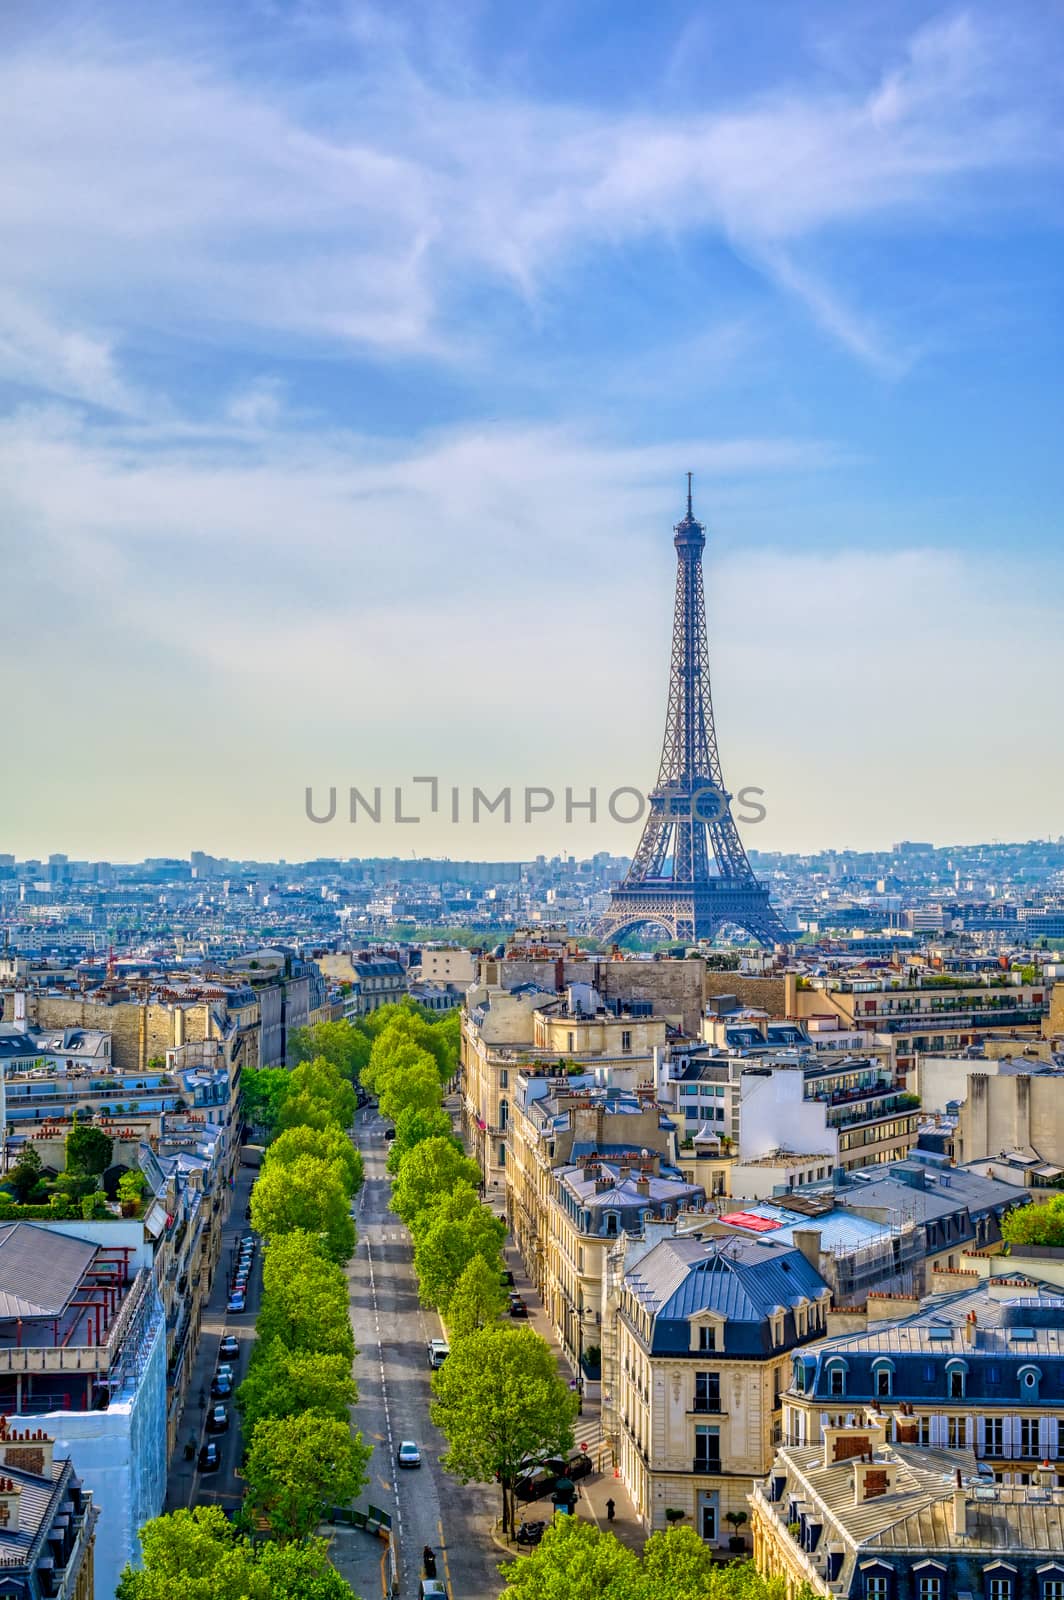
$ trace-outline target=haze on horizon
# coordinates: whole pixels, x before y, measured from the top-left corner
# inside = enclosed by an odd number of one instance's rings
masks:
[[[523,14],[504,7],[359,4],[158,8],[59,0],[0,18],[0,117],[5,145],[4,260],[0,280],[0,536],[6,581],[0,644],[8,756],[0,850],[119,860],[200,850],[257,859],[403,854],[495,859],[634,850],[639,825],[565,820],[563,803],[534,823],[347,825],[342,794],[436,774],[443,791],[651,787],[663,728],[674,575],[671,535],[690,468],[702,522],[716,719],[728,789],[764,789],[765,822],[739,827],[750,849],[884,848],[901,837],[958,843],[1060,835],[1064,769],[1060,404],[1062,139],[1058,13],[1034,3],[894,6],[600,3]],[[303,814],[305,788],[341,790],[341,821],[316,827]]]

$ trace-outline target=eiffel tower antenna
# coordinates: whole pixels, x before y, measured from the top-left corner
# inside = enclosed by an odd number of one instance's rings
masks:
[[[659,772],[639,844],[626,878],[612,893],[609,907],[594,931],[605,940],[637,926],[651,924],[661,927],[675,940],[712,940],[725,925],[736,925],[764,944],[785,943],[789,937],[764,888],[756,879],[736,828],[722,775],[712,705],[702,563],[706,531],[693,515],[692,474],[687,472],[687,515],[674,529],[677,572],[668,700]]]

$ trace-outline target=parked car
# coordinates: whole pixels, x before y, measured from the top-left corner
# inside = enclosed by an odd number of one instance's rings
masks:
[[[515,1488],[516,1497],[527,1501],[542,1498],[553,1494],[560,1479],[566,1478],[573,1482],[590,1474],[593,1470],[593,1464],[589,1453],[577,1452],[568,1458],[551,1458],[533,1469],[526,1475],[518,1479]]]
[[[419,1468],[421,1464],[421,1457],[419,1447],[414,1441],[401,1441],[397,1454],[397,1462],[400,1468]]]
[[[386,1128],[383,1136],[385,1141],[390,1142],[396,1138],[396,1130],[394,1127]]]
[[[222,1338],[219,1348],[219,1356],[226,1360],[231,1360],[239,1357],[240,1343],[234,1335],[228,1334]]]
[[[228,1431],[230,1421],[228,1407],[223,1404],[215,1404],[208,1412],[206,1426],[208,1432],[220,1433]]]
[[[509,1313],[511,1317],[528,1319],[528,1308],[526,1303],[520,1295],[516,1294],[512,1294],[509,1298]]]
[[[227,1304],[227,1312],[230,1314],[240,1314],[245,1312],[246,1308],[246,1300],[243,1290],[230,1294]]]
[[[198,1458],[198,1471],[203,1472],[209,1472],[217,1470],[220,1465],[220,1453],[218,1444],[213,1441],[207,1441],[200,1448]]]
[[[449,1600],[448,1592],[445,1584],[442,1579],[425,1577],[420,1580],[418,1594],[418,1600]]]
[[[576,1481],[592,1474],[594,1470],[594,1463],[590,1451],[578,1451],[565,1462],[565,1475],[575,1482]]]
[[[229,1397],[233,1391],[233,1381],[231,1375],[218,1372],[211,1383],[211,1396],[222,1399]]]
[[[509,1269],[504,1269],[501,1274],[501,1282],[504,1287],[513,1287],[515,1283],[515,1277],[513,1271]]]
[[[438,1370],[450,1353],[447,1341],[442,1339],[432,1339],[428,1345],[428,1358],[430,1367]]]

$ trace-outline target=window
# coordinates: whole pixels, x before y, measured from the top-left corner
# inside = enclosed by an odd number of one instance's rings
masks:
[[[700,1351],[715,1351],[717,1347],[716,1340],[716,1326],[703,1324],[699,1326],[698,1332],[699,1336],[698,1347]]]
[[[508,1088],[508,1069],[502,1068],[499,1073],[499,1088]]]
[[[694,1410],[698,1412],[720,1412],[720,1381],[719,1374],[715,1372],[696,1372],[695,1379]]]
[[[843,1397],[845,1393],[845,1371],[840,1365],[836,1364],[829,1369],[829,1392],[832,1397]]]
[[[608,1212],[605,1219],[606,1225],[605,1231],[608,1236],[616,1236],[618,1232],[618,1218],[617,1214],[613,1212]]]
[[[865,1600],[888,1600],[889,1594],[889,1576],[882,1573],[870,1573],[865,1576]]]
[[[623,1030],[621,1036],[621,1046],[622,1052],[630,1052],[632,1047],[632,1037],[631,1032],[627,1030]]]
[[[572,1032],[568,1032],[567,1037],[567,1049],[570,1054],[573,1053],[575,1045],[575,1034]]]
[[[992,1576],[988,1582],[988,1600],[1012,1600],[1012,1578],[1007,1576]]]
[[[1042,1600],[1064,1600],[1064,1579],[1044,1579],[1042,1585]]]
[[[719,1437],[720,1431],[718,1427],[699,1424],[695,1428],[695,1444],[694,1471],[708,1473],[720,1471],[720,1448]]]
[[[987,1417],[985,1424],[984,1448],[986,1456],[1002,1456],[1004,1452],[1004,1418],[999,1417]]]
[[[919,1600],[942,1600],[942,1579],[940,1574],[922,1574],[919,1579]]]

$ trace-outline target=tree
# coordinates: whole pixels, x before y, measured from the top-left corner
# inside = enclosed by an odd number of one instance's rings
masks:
[[[362,1154],[352,1143],[346,1132],[336,1123],[322,1129],[305,1126],[293,1127],[280,1134],[269,1146],[265,1166],[271,1169],[279,1165],[289,1166],[301,1156],[308,1155],[334,1165],[340,1172],[348,1196],[355,1194],[362,1186],[364,1172]]]
[[[275,1536],[283,1542],[301,1539],[313,1533],[329,1505],[346,1505],[355,1498],[368,1481],[365,1471],[371,1452],[358,1433],[352,1433],[347,1422],[313,1411],[298,1416],[264,1420],[254,1429],[244,1471],[251,1505],[265,1515]]]
[[[239,1534],[218,1506],[200,1506],[191,1511],[184,1509],[153,1519],[139,1531],[145,1565],[137,1571],[127,1564],[117,1589],[117,1600],[355,1600],[349,1586],[328,1562],[326,1541],[315,1538],[301,1545],[266,1544],[257,1548]]]
[[[445,1435],[449,1448],[443,1464],[462,1481],[489,1483],[497,1479],[502,1487],[504,1528],[513,1531],[514,1486],[529,1463],[566,1455],[573,1445],[573,1422],[579,1401],[559,1375],[555,1358],[546,1343],[532,1330],[491,1327],[458,1340],[444,1364],[431,1376],[435,1401],[430,1409],[433,1421]]]
[[[455,1149],[464,1154],[464,1147],[460,1139],[454,1134],[450,1117],[442,1107],[426,1110],[410,1105],[400,1112],[395,1121],[395,1138],[391,1143],[386,1164],[388,1172],[394,1176],[398,1174],[401,1163],[406,1154],[422,1141],[433,1138],[449,1138],[454,1145]]]
[[[342,1020],[326,1021],[311,1027],[294,1029],[288,1040],[288,1059],[293,1066],[317,1058],[323,1058],[330,1062],[347,1081],[357,1080],[369,1060],[371,1045],[368,1036],[348,1021]]]
[[[42,1183],[43,1164],[35,1146],[27,1143],[21,1151],[18,1161],[7,1175],[7,1182],[16,1200],[21,1204],[25,1204]]]
[[[134,1167],[121,1175],[117,1187],[117,1196],[124,1216],[134,1216],[137,1212],[146,1187],[146,1179],[142,1171]]]
[[[541,1543],[525,1558],[504,1565],[501,1569],[506,1580],[503,1597],[520,1596],[527,1600],[632,1600],[639,1593],[640,1565],[638,1556],[621,1544],[615,1536],[575,1516],[566,1516],[558,1519],[546,1529]]]
[[[111,1163],[113,1151],[113,1140],[101,1130],[91,1125],[76,1122],[65,1140],[65,1157],[67,1173],[80,1176],[101,1176]]]
[[[355,1094],[351,1084],[341,1077],[335,1066],[321,1057],[317,1057],[294,1068],[289,1075],[289,1090],[281,1109],[277,1126],[281,1129],[305,1124],[325,1129],[331,1121],[346,1129],[353,1123],[355,1110]]]
[[[379,1109],[382,1115],[393,1120],[407,1107],[429,1111],[439,1108],[442,1099],[439,1078],[431,1056],[416,1046],[411,1046],[412,1054],[408,1060],[394,1066],[376,1080]]]
[[[357,1400],[357,1386],[351,1374],[351,1363],[345,1354],[332,1354],[288,1348],[279,1338],[267,1343],[256,1341],[247,1376],[236,1392],[235,1401],[242,1416],[246,1437],[264,1419],[300,1415],[311,1410],[346,1421],[349,1409]]]
[[[451,1334],[456,1337],[464,1336],[496,1323],[506,1304],[507,1292],[502,1283],[501,1274],[489,1259],[478,1253],[469,1261],[459,1277],[447,1302],[447,1321]]]
[[[458,1182],[463,1182],[474,1188],[482,1182],[479,1166],[455,1146],[454,1139],[450,1135],[423,1140],[407,1153],[400,1166],[390,1200],[390,1208],[410,1225],[418,1214],[427,1209],[438,1196],[452,1191]]]
[[[1036,1245],[1058,1248],[1064,1246],[1064,1195],[1059,1195],[1044,1205],[1030,1204],[1015,1208],[1006,1214],[1001,1223],[1001,1234],[1004,1241],[1010,1245]]]
[[[244,1115],[249,1125],[264,1128],[270,1136],[276,1131],[284,1104],[291,1090],[292,1074],[283,1068],[265,1068],[245,1067],[241,1074],[241,1095]]]
[[[452,1294],[465,1269],[475,1257],[482,1256],[499,1277],[502,1271],[501,1247],[505,1234],[505,1224],[480,1202],[468,1183],[459,1182],[450,1193],[439,1197],[431,1209],[419,1215],[412,1230],[415,1240],[414,1261],[422,1303],[436,1307],[446,1314]]]
[[[266,1344],[278,1339],[290,1349],[343,1355],[349,1367],[354,1358],[354,1341],[349,1316],[347,1280],[342,1268],[322,1256],[319,1241],[298,1230],[274,1238],[264,1256],[263,1297],[256,1325],[259,1340]]]
[[[298,1229],[323,1238],[327,1254],[339,1263],[349,1260],[355,1249],[355,1228],[349,1212],[349,1198],[341,1172],[336,1163],[317,1159],[309,1155],[300,1155],[289,1163],[266,1162],[252,1190],[251,1211],[253,1227],[267,1239]]]

